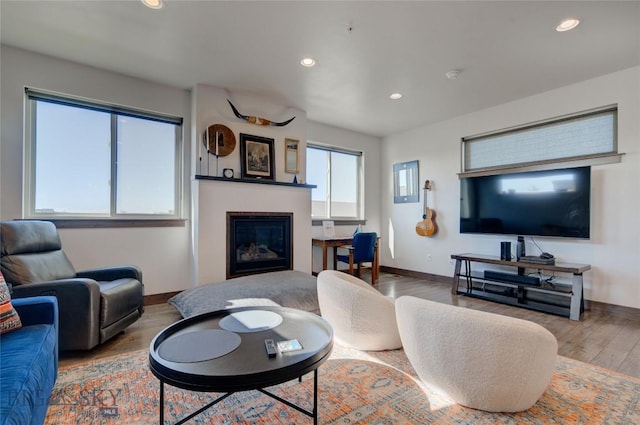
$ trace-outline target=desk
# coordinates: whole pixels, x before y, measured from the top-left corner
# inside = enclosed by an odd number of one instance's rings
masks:
[[[320,246],[322,249],[322,270],[328,270],[328,248],[333,247],[333,269],[337,271],[337,248],[346,245],[351,245],[353,240],[353,236],[344,236],[342,237],[337,236],[333,237],[316,237],[312,238],[312,246]],[[374,252],[374,261],[372,267],[372,282],[376,282],[379,274],[379,243],[380,237],[378,237]]]

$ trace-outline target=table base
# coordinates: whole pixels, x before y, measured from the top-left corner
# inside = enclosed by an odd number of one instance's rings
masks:
[[[291,402],[271,393],[263,388],[257,388],[256,390],[308,416],[313,418],[314,425],[317,425],[317,368],[313,372],[313,410],[309,411]],[[236,392],[228,392],[192,413],[181,419],[173,425],[181,425],[219,403]],[[164,414],[164,381],[160,380],[160,410],[159,425],[165,425]],[[301,382],[302,376],[297,379]]]

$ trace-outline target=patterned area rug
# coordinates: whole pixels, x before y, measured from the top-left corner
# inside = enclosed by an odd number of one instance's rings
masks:
[[[640,380],[559,356],[557,366],[551,385],[538,402],[528,411],[515,414],[496,414],[479,411],[459,406],[433,388],[419,381],[402,350],[379,352],[364,352],[335,346],[331,357],[319,370],[319,424],[377,424],[381,425],[416,424],[608,424],[640,424]],[[158,405],[159,381],[148,371],[148,351],[144,350],[71,367],[61,368],[50,402],[46,423],[50,425],[101,424],[124,424],[137,425],[158,423]],[[312,419],[256,391],[235,394],[204,413],[190,420],[187,424],[292,424],[312,424]],[[166,385],[166,419],[173,423],[212,399],[212,394],[185,391]],[[308,374],[300,384],[297,380],[271,388],[272,392],[308,409],[312,408],[312,375]]]

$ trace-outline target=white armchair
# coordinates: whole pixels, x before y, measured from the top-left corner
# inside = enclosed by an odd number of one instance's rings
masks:
[[[408,296],[396,299],[396,312],[399,329],[405,353],[421,380],[440,389],[461,405],[490,412],[516,412],[526,410],[535,404],[549,385],[555,368],[557,352],[557,340],[549,331],[536,323],[506,316],[448,305]]]
[[[318,299],[321,315],[333,326],[335,340],[342,345],[366,351],[375,351],[396,349],[402,346],[397,326],[394,300],[383,295],[369,284],[354,276],[334,270],[326,270],[319,273],[317,280]]]

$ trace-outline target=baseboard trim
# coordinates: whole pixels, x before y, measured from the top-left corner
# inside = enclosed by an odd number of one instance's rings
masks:
[[[172,297],[181,292],[182,291],[177,291],[173,292],[163,293],[158,294],[146,295],[144,297],[144,305],[150,305],[161,304],[165,303]]]
[[[620,316],[626,317],[631,320],[636,320],[640,314],[640,309],[631,307],[617,305],[594,301],[589,300],[585,299],[585,310],[602,312],[604,313],[611,314],[613,313]]]
[[[452,277],[409,270],[391,267],[385,266],[380,266],[380,270],[383,272],[404,276],[438,282],[443,283],[452,284]]]

